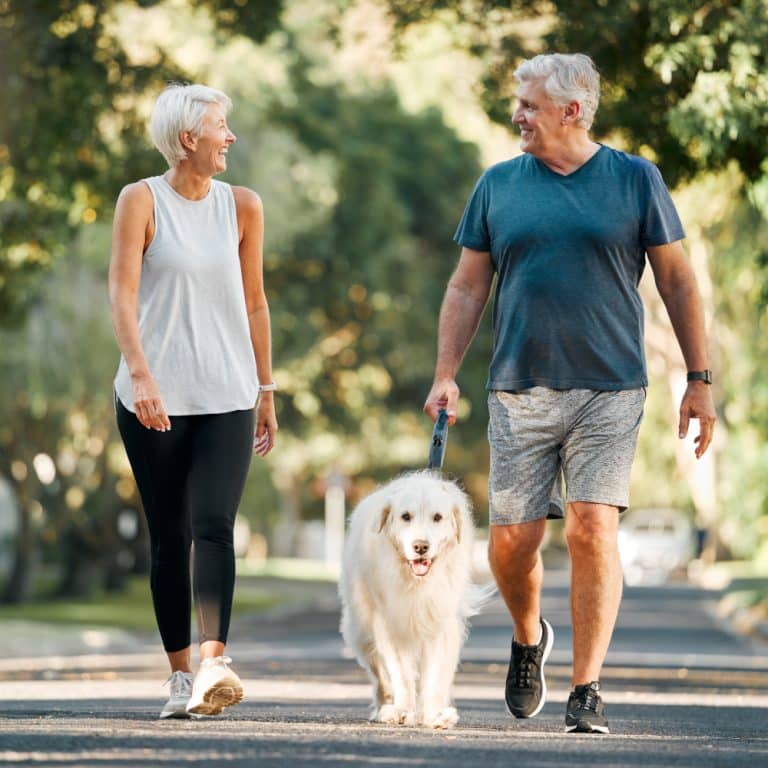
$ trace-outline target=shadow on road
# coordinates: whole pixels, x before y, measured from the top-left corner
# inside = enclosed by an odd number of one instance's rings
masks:
[[[674,766],[756,766],[768,763],[768,738],[764,737],[765,709],[731,707],[722,713],[725,736],[710,732],[711,713],[700,707],[667,707],[615,705],[609,709],[614,734],[608,737],[567,735],[562,732],[563,705],[550,703],[535,720],[513,721],[502,712],[498,702],[458,702],[463,712],[461,727],[451,732],[434,732],[423,729],[385,727],[366,723],[364,702],[334,702],[332,707],[322,702],[246,702],[224,718],[195,721],[157,721],[158,701],[100,700],[97,707],[66,701],[17,701],[3,713],[7,728],[0,736],[0,760],[7,763],[33,762],[39,766],[153,766],[176,765],[340,766],[345,765],[446,766],[561,766],[576,761],[579,765],[663,767]]]

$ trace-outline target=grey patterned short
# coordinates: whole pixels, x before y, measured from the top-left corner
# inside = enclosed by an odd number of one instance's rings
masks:
[[[546,517],[564,517],[562,486],[564,479],[566,491],[565,502],[582,501],[613,505],[622,511],[628,506],[630,476],[645,400],[645,388],[614,391],[600,391],[583,389],[553,390],[542,386],[514,392],[492,391],[488,395],[490,460],[489,493],[491,525],[506,525],[526,522]]]

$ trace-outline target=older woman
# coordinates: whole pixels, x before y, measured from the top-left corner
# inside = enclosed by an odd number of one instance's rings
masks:
[[[109,283],[113,322],[122,356],[114,384],[117,421],[143,502],[151,539],[151,591],[158,627],[170,665],[170,697],[159,717],[190,717],[190,713],[214,715],[243,699],[242,685],[224,652],[229,626],[235,575],[233,526],[253,451],[263,457],[272,449],[277,428],[271,368],[270,318],[262,278],[263,208],[256,193],[212,179],[227,169],[227,152],[236,139],[226,121],[231,102],[224,93],[202,85],[170,85],[157,99],[151,119],[151,138],[168,163],[168,172],[125,186],[116,204]],[[192,677],[190,622],[193,592],[200,646],[200,667]],[[194,543],[194,576],[190,580],[190,549]]]
[[[539,713],[547,697],[543,669],[553,645],[553,629],[541,615],[542,562],[539,550],[548,516],[566,517],[565,529],[571,560],[571,598],[573,633],[573,686],[566,709],[565,731],[608,733],[608,725],[598,681],[620,605],[622,577],[617,544],[618,515],[628,504],[630,473],[648,385],[643,346],[643,317],[638,285],[647,257],[689,370],[689,383],[680,408],[679,435],[684,438],[691,418],[699,420],[696,454],[700,458],[710,443],[714,421],[703,314],[694,278],[682,248],[683,228],[660,173],[651,162],[594,142],[589,134],[600,96],[600,77],[590,58],[582,54],[548,54],[524,61],[515,73],[520,85],[513,123],[520,129],[522,155],[491,167],[478,182],[454,238],[463,248],[457,269],[449,282],[441,313],[435,380],[424,409],[433,417],[445,406],[453,423],[459,394],[455,378],[497,275],[493,316],[494,344],[488,383],[490,470],[490,563],[515,625],[504,697],[509,713],[522,719]],[[561,502],[561,477],[566,482],[566,506]]]

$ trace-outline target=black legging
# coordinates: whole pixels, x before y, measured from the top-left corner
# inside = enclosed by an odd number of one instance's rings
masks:
[[[138,487],[148,523],[151,545],[151,590],[158,626],[166,653],[178,651],[190,646],[191,587],[190,580],[190,548],[194,542],[194,593],[200,642],[211,640],[226,643],[230,620],[235,574],[233,527],[252,455],[254,418],[252,410],[207,415],[171,416],[171,431],[161,432],[146,427],[116,399],[117,422]]]

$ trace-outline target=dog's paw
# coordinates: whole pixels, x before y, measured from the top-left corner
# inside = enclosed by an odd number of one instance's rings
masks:
[[[416,711],[405,711],[403,714],[403,718],[401,724],[408,726],[416,726],[418,723],[418,717]]]
[[[381,707],[375,715],[373,719],[377,722],[393,725],[404,725],[413,726],[417,723],[416,713],[396,706],[392,704],[386,704]]]
[[[455,707],[448,707],[433,713],[424,712],[423,726],[438,729],[446,729],[453,728],[457,723],[459,719],[458,713]]]

